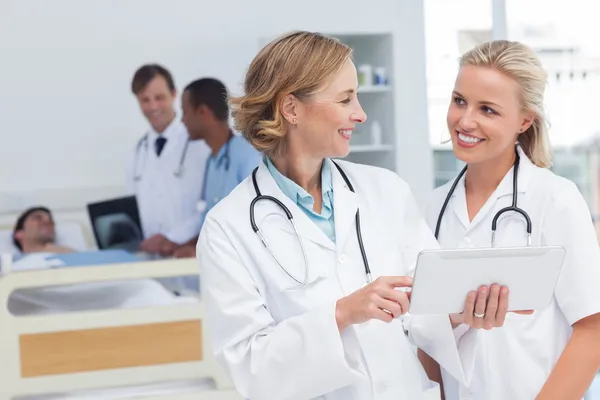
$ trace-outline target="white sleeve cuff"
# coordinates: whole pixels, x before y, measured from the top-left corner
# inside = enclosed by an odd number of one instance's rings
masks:
[[[460,343],[459,342],[462,337],[470,328],[468,325],[464,324],[460,324],[453,330],[455,338],[456,343]]]
[[[186,222],[175,228],[166,233],[165,237],[172,242],[181,245],[186,243],[195,237],[199,236],[200,228],[201,215],[199,213],[189,217],[189,218]]]
[[[478,330],[468,329],[463,333],[461,325],[459,331],[453,330],[448,315],[428,315],[426,316],[405,316],[403,321],[405,329],[411,342],[430,356],[435,360],[462,385],[469,386],[473,375],[478,340]]]

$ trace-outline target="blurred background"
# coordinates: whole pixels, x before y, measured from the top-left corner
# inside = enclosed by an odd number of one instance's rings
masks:
[[[73,219],[87,222],[86,204],[126,194],[125,164],[148,125],[129,87],[134,71],[145,63],[159,63],[171,70],[179,93],[190,82],[201,77],[214,77],[224,82],[232,94],[241,94],[243,77],[250,62],[262,46],[283,33],[298,29],[316,31],[339,38],[353,48],[360,81],[360,99],[370,119],[353,135],[350,160],[391,169],[408,182],[419,202],[425,199],[432,189],[452,179],[462,166],[455,160],[447,140],[446,113],[457,70],[457,57],[475,45],[491,39],[520,40],[536,50],[549,74],[546,102],[552,145],[555,155],[553,171],[577,183],[600,230],[600,123],[595,112],[600,102],[600,25],[597,21],[596,3],[588,0],[553,1],[531,0],[307,0],[291,3],[272,0],[114,0],[92,1],[70,0],[4,0],[0,2],[0,223],[9,229],[18,214],[31,205],[42,204],[52,209],[57,220]]]
[[[383,78],[382,85],[365,85],[360,98],[369,115],[369,120],[353,138],[352,160],[379,165],[394,170],[411,184],[418,199],[423,199],[432,188],[450,179],[460,168],[448,147],[441,144],[447,136],[445,115],[457,68],[457,56],[476,44],[494,38],[516,39],[536,48],[550,74],[547,95],[547,109],[552,126],[551,139],[556,156],[554,170],[577,183],[595,218],[600,212],[597,138],[600,126],[594,111],[599,95],[600,46],[595,45],[600,28],[594,18],[593,1],[547,2],[539,0],[390,0],[304,1],[301,6],[285,6],[274,0],[171,1],[141,0],[86,2],[71,0],[6,0],[0,3],[0,124],[4,141],[0,149],[0,214],[12,214],[32,204],[45,204],[57,213],[80,213],[88,202],[121,195],[125,192],[125,161],[148,125],[128,87],[134,71],[143,63],[158,62],[170,69],[180,90],[189,82],[201,76],[213,76],[223,81],[233,93],[240,94],[242,78],[251,59],[264,43],[289,30],[306,29],[337,36],[354,48],[359,72]]]

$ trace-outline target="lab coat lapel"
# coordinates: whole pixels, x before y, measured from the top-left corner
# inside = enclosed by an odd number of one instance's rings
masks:
[[[496,190],[487,200],[472,220],[469,219],[467,202],[466,198],[465,179],[466,173],[462,178],[456,188],[453,207],[455,214],[465,228],[465,235],[467,235],[471,232],[483,222],[488,220],[487,216],[493,209],[499,197],[499,195],[507,184],[507,178],[509,174],[511,183],[512,181],[512,168],[509,173],[503,179]],[[489,228],[491,230],[491,224]]]
[[[327,160],[330,164],[332,174],[334,209],[334,218],[337,249],[342,252],[350,234],[355,234],[356,228],[356,213],[358,209],[358,203],[357,194],[351,191],[338,170],[331,160]],[[352,178],[348,177],[349,181]]]
[[[260,190],[263,195],[270,195],[281,201],[289,210],[293,216],[293,220],[300,236],[330,250],[335,251],[335,245],[319,227],[298,207],[296,203],[287,197],[281,190],[263,162],[261,162],[257,174],[257,180]],[[270,201],[260,201],[257,205],[265,206],[268,204],[269,210],[283,214],[284,211]],[[296,234],[291,224],[287,223],[280,228],[288,234],[295,235]]]

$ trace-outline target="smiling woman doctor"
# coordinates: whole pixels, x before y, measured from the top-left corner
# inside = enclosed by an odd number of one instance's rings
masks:
[[[272,42],[257,55],[245,76],[245,96],[231,100],[236,127],[265,157],[258,168],[207,214],[197,246],[203,297],[206,302],[213,350],[230,375],[240,395],[252,400],[299,399],[358,400],[381,399],[407,400],[440,399],[439,388],[428,379],[404,331],[401,317],[409,308],[409,298],[402,288],[412,285],[409,276],[419,250],[438,246],[420,213],[406,184],[391,171],[329,159],[347,155],[353,128],[367,119],[357,99],[357,76],[349,48],[338,41],[318,34],[297,31]],[[448,316],[432,317],[431,336],[438,337],[439,353],[430,353],[461,382],[469,359],[461,360]]]
[[[466,53],[460,60],[460,67],[447,116],[447,121],[455,155],[467,164],[466,172],[435,191],[428,207],[428,221],[443,248],[491,247],[494,216],[504,208],[515,206],[524,211],[523,215],[513,211],[504,213],[498,218],[494,242],[496,247],[528,245],[526,215],[530,218],[531,245],[563,245],[566,249],[566,258],[549,308],[529,314],[508,313],[503,328],[480,333],[472,384],[468,388],[457,385],[453,378],[444,373],[445,399],[538,399],[581,399],[600,366],[600,251],[588,207],[574,183],[550,173],[550,152],[543,109],[543,95],[547,76],[534,52],[518,42],[497,41],[484,44]]]

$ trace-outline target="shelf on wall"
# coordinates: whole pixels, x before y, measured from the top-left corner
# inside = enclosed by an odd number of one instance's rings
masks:
[[[370,86],[365,86],[359,87],[358,92],[359,93],[374,93],[389,92],[392,88],[388,85],[372,85]]]
[[[351,145],[350,148],[350,153],[356,153],[373,152],[392,151],[394,150],[394,146],[386,144],[376,145],[368,144],[364,144],[366,145]]]

